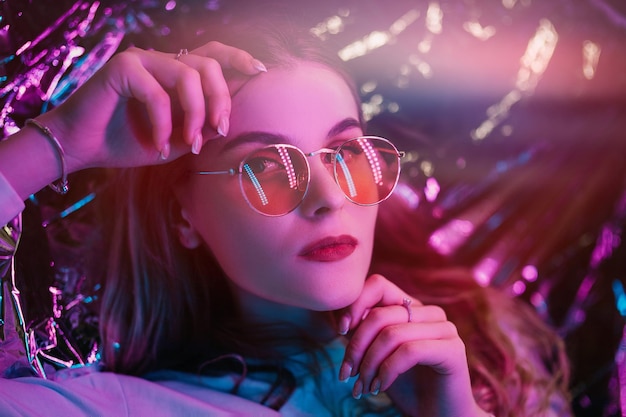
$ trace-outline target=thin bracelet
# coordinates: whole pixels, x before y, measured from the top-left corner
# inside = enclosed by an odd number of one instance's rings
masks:
[[[50,184],[49,187],[59,194],[64,195],[69,191],[69,184],[67,178],[67,173],[65,155],[63,148],[57,138],[53,134],[50,129],[34,119],[27,119],[25,122],[26,125],[30,125],[35,127],[43,133],[46,137],[54,146],[59,156],[61,168],[61,176],[59,180]]]

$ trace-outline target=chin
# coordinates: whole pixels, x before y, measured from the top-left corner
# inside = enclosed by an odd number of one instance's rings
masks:
[[[312,305],[310,309],[316,311],[332,311],[341,309],[349,306],[358,298],[362,291],[363,287],[363,282],[358,285],[354,285],[349,288],[335,289],[328,289],[328,291],[322,294],[322,297],[316,300],[312,300]]]

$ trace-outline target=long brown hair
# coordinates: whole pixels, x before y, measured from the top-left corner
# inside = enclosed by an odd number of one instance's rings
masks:
[[[231,330],[238,320],[233,298],[223,272],[214,258],[203,246],[193,251],[182,247],[172,226],[178,209],[172,188],[174,181],[184,170],[186,162],[186,157],[165,166],[128,169],[115,181],[116,192],[112,244],[101,314],[101,332],[104,362],[107,369],[121,373],[140,374],[160,368],[191,369],[202,361],[226,352],[244,354],[245,350]],[[424,302],[441,305],[455,324],[467,345],[469,364],[476,397],[482,406],[501,415],[526,416],[531,387],[541,386],[538,410],[547,409],[551,394],[565,395],[567,371],[561,342],[530,310],[493,291],[479,287],[467,274],[443,269],[424,270],[422,261],[427,255],[422,246],[414,244],[420,232],[419,220],[398,201],[392,198],[381,207],[372,270],[384,274]],[[294,25],[261,24],[254,26],[248,23],[243,31],[233,27],[227,28],[228,35],[216,39],[248,51],[269,67],[288,66],[298,61],[310,61],[320,63],[336,71],[352,86],[352,82],[335,54],[326,52],[317,41]],[[538,354],[539,362],[523,361],[524,353],[508,334],[508,330],[523,338],[533,355]],[[504,324],[495,318],[495,311],[509,313]],[[353,87],[356,106],[359,96]]]

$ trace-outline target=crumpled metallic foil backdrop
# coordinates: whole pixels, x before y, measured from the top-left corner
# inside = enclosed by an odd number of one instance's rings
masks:
[[[231,0],[32,1],[6,0],[0,3],[0,126],[6,136],[22,127],[24,120],[58,104],[118,50],[132,44],[172,51],[198,45],[194,37],[227,20],[230,13],[240,8],[285,8],[322,38],[332,42],[357,77],[372,132],[387,136],[409,153],[400,192],[424,222],[424,243],[452,263],[470,268],[480,283],[497,287],[528,302],[565,338],[573,367],[572,396],[577,416],[618,416],[626,406],[626,245],[622,242],[626,221],[626,6],[620,0],[445,0],[274,2]],[[0,236],[0,275],[5,275],[3,317],[22,310],[24,319],[0,327],[7,334],[0,350],[4,357],[9,342],[21,337],[30,367],[44,376],[59,368],[98,363],[97,306],[102,276],[94,255],[102,243],[101,219],[94,207],[107,183],[107,173],[96,170],[72,176],[73,191],[64,198],[44,189],[27,202],[20,245],[14,264],[9,263],[19,227]]]

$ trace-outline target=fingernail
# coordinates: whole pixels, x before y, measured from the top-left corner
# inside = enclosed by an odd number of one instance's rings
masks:
[[[221,136],[226,137],[228,133],[229,129],[229,122],[228,117],[224,116],[221,116],[218,123],[217,131]]]
[[[192,153],[197,154],[195,155],[199,154],[202,146],[202,135],[198,133],[198,134],[195,135],[192,145],[192,150],[191,148]]]
[[[371,394],[375,396],[379,394],[381,386],[381,382],[379,378],[376,377],[372,382],[370,392],[371,390]]]
[[[349,314],[344,314],[341,318],[339,324],[339,334],[344,335],[348,333],[350,326],[351,322],[351,318]]]
[[[253,67],[256,69],[260,72],[267,72],[267,69],[264,64],[260,61],[256,59],[253,59],[252,62]]]
[[[160,158],[161,160],[165,160],[169,157],[170,153],[170,147],[169,143],[165,143],[167,144],[164,144],[160,152]]]
[[[351,363],[347,361],[344,361],[341,366],[339,376],[340,381],[343,382],[347,382],[351,375],[352,371],[353,368]]]
[[[361,379],[358,379],[355,383],[353,390],[353,397],[358,400],[359,399],[362,397],[363,385]]]

